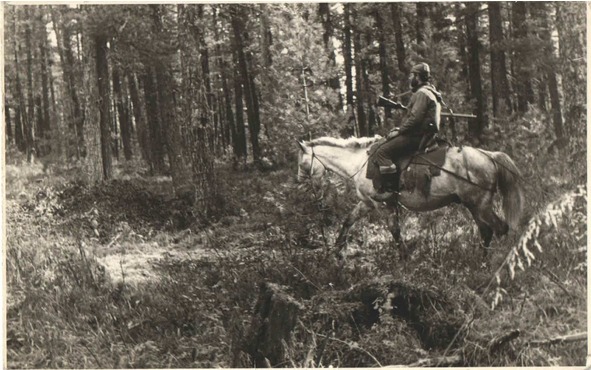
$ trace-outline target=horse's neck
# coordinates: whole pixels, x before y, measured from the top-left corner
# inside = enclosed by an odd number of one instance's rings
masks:
[[[363,155],[367,155],[364,150],[354,150],[346,148],[323,146],[314,147],[314,152],[323,165],[332,171],[343,177],[352,177],[360,171],[360,168],[363,164]]]

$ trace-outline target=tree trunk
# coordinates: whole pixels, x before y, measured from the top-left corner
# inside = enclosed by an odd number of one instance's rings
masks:
[[[289,344],[294,329],[303,306],[292,297],[284,292],[284,287],[271,283],[265,283],[261,286],[250,328],[242,347],[254,359],[254,367],[259,368],[281,366],[285,364],[286,350],[283,344]],[[249,365],[237,363],[238,355],[234,361],[233,367],[246,367]]]
[[[526,112],[528,108],[528,104],[534,103],[534,93],[531,81],[531,75],[530,66],[522,62],[528,58],[528,54],[523,52],[524,47],[519,47],[515,50],[513,63],[515,70],[516,86],[518,109],[521,112]],[[526,22],[526,3],[517,1],[512,3],[512,23],[514,32],[513,37],[514,41],[522,44],[526,42],[528,32]]]
[[[564,134],[562,114],[556,71],[559,64],[555,56],[555,50],[553,44],[546,3],[542,2],[536,2],[531,4],[533,11],[537,14],[540,20],[540,38],[544,41],[543,53],[543,57],[546,62],[541,64],[541,75],[545,77],[550,97],[552,120],[557,142],[562,144],[564,140]]]
[[[131,123],[129,120],[129,113],[127,110],[128,105],[127,98],[127,94],[122,94],[121,83],[121,79],[118,66],[114,65],[112,67],[112,76],[113,92],[117,113],[119,123],[125,160],[132,160],[131,131]]]
[[[319,14],[323,27],[323,40],[325,49],[329,57],[329,66],[334,69],[336,66],[336,55],[333,44],[331,42],[334,35],[334,27],[330,11],[330,3],[319,3]],[[328,79],[328,86],[334,90],[338,95],[339,101],[337,110],[341,112],[343,105],[343,100],[342,95],[340,92],[340,83],[339,76],[337,75]]]
[[[428,5],[424,2],[416,2],[416,9],[415,28],[417,44],[417,52],[420,58],[426,58],[426,35],[428,35],[426,28],[426,23],[428,11],[427,9]]]
[[[15,80],[17,107],[15,111],[15,142],[18,149],[22,152],[28,152],[27,130],[28,124],[26,110],[26,104],[21,82],[20,73],[20,66],[18,57],[20,49],[19,45],[17,41],[18,35],[18,31],[17,24],[19,24],[18,15],[18,8],[15,8],[14,15],[14,35],[13,44],[14,57],[15,73]]]
[[[158,105],[158,94],[154,79],[154,68],[150,66],[146,66],[145,70],[142,76],[144,90],[146,109],[146,117],[149,131],[150,153],[150,157],[153,169],[156,174],[164,174],[166,171],[166,166],[164,161],[165,151],[163,137],[163,132],[161,124],[160,109]]]
[[[234,9],[231,12],[231,19],[235,42],[237,47],[236,48],[240,73],[243,87],[244,87],[247,107],[248,126],[250,135],[253,155],[253,159],[257,164],[261,157],[261,151],[258,139],[260,128],[260,122],[258,108],[258,98],[254,81],[254,77],[250,70],[245,49],[248,47],[248,37],[245,26],[245,18],[246,14],[242,14],[242,10]]]
[[[85,149],[83,127],[84,123],[84,116],[81,108],[81,104],[79,99],[75,82],[74,63],[74,57],[71,45],[71,35],[69,25],[64,24],[60,28],[57,19],[56,11],[52,11],[52,18],[54,29],[56,33],[60,59],[63,71],[65,84],[67,92],[72,102],[72,118],[69,126],[72,132],[74,132],[77,139],[76,145],[76,155],[84,157],[86,151]],[[61,33],[61,38],[59,37]]]
[[[7,145],[13,142],[13,136],[12,125],[11,121],[10,108],[8,104],[8,100],[5,95],[5,117],[6,137],[6,143]]]
[[[467,3],[466,6],[467,13],[466,18],[466,31],[468,44],[469,64],[469,72],[470,88],[472,96],[476,103],[474,113],[478,118],[469,121],[469,133],[471,137],[480,141],[483,129],[486,125],[485,110],[485,102],[482,88],[479,51],[480,45],[478,38],[478,15],[479,3]]]
[[[15,110],[15,143],[18,149],[22,152],[26,152],[26,144],[23,133],[24,131],[23,126],[25,125],[23,121],[24,120],[22,112],[21,106],[17,106]]]
[[[488,2],[489,28],[490,41],[491,77],[493,116],[496,117],[502,116],[507,114],[511,114],[511,103],[507,73],[505,54],[502,44],[504,40],[501,11],[501,3],[497,2]]]
[[[260,36],[262,63],[264,68],[269,68],[272,64],[272,56],[271,51],[272,39],[272,35],[269,23],[268,12],[267,4],[259,4],[261,8],[260,19]]]
[[[40,13],[38,23],[41,25],[39,46],[40,54],[41,81],[42,107],[42,113],[43,111],[42,119],[40,123],[40,128],[43,132],[42,139],[46,139],[45,148],[46,146],[45,155],[51,151],[51,145],[47,142],[50,138],[51,125],[50,110],[50,101],[49,97],[50,91],[48,75],[50,71],[48,68],[49,66],[47,52],[47,33],[43,19],[42,13]]]
[[[150,153],[150,139],[145,117],[142,110],[142,105],[139,94],[138,83],[135,74],[128,72],[127,77],[133,114],[140,150],[143,158],[151,167],[152,163]]]
[[[94,38],[96,54],[96,70],[98,91],[100,119],[100,136],[103,180],[110,180],[112,176],[112,160],[110,122],[110,108],[109,77],[108,68],[107,45],[107,37],[103,35],[96,35]]]
[[[406,52],[403,39],[403,34],[401,21],[400,8],[400,3],[396,2],[392,2],[390,5],[396,48],[396,54],[398,66],[399,71],[403,74],[403,79],[407,79],[406,78],[409,72],[408,68],[406,64]]]
[[[25,42],[27,65],[27,124],[25,133],[27,145],[27,159],[30,163],[33,161],[36,148],[35,131],[36,124],[35,103],[33,92],[33,70],[31,34],[31,29],[30,22],[31,16],[29,12],[29,6],[24,6],[25,28]]]
[[[468,69],[469,63],[468,56],[466,50],[466,31],[465,22],[458,22],[457,26],[458,28],[458,52],[461,66],[460,71],[460,80],[465,81],[469,80],[469,74]],[[462,19],[464,16],[464,12],[462,7],[462,3],[456,1],[455,6],[455,15],[457,19]],[[471,99],[471,95],[470,84],[468,83],[464,92],[466,101],[468,101]]]
[[[221,42],[218,30],[218,17],[214,7],[214,38],[216,46],[216,52],[219,62],[220,74],[220,78],[222,86],[222,94],[219,100],[219,107],[221,120],[224,128],[223,132],[224,140],[224,145],[226,146],[232,143],[234,155],[239,156],[235,146],[235,142],[237,136],[236,127],[234,120],[234,114],[232,110],[232,104],[231,91],[228,82],[228,67],[220,46]]]
[[[243,94],[241,80],[237,65],[238,64],[236,52],[234,52],[234,87],[235,99],[236,125],[236,135],[233,139],[234,154],[238,159],[242,158],[246,162],[247,154],[247,148],[245,127],[243,109]]]
[[[181,131],[181,125],[177,119],[176,110],[176,103],[173,95],[176,90],[176,85],[172,70],[172,60],[175,55],[172,54],[168,55],[162,55],[155,60],[156,73],[156,81],[158,88],[158,104],[160,109],[168,155],[173,186],[176,197],[188,205],[194,204],[195,200],[195,188],[192,181],[193,178],[191,168],[187,165],[183,150],[184,148]],[[163,36],[162,13],[165,9],[160,5],[150,5],[152,10],[153,24],[157,36]]]
[[[343,3],[344,9],[344,39],[343,48],[344,64],[346,80],[346,91],[345,100],[347,107],[353,107],[353,84],[352,69],[353,65],[352,56],[352,43],[351,38],[352,34],[351,29],[351,22],[350,18],[351,16],[350,12],[351,3]]]
[[[350,131],[359,136],[354,110],[353,83],[353,73],[352,71],[353,67],[352,44],[351,13],[351,3],[343,3],[344,11],[344,22],[343,35],[344,39],[343,44],[343,51],[345,74],[345,85],[346,89],[345,102],[347,109],[347,120],[345,129]]]
[[[388,59],[388,53],[386,41],[383,17],[380,12],[381,8],[374,13],[378,35],[379,51],[379,59],[381,78],[382,92],[383,96],[388,97],[390,96],[390,81]],[[391,108],[387,107],[384,109],[385,113],[385,119],[387,120],[391,118],[392,116]]]
[[[586,115],[587,77],[586,69],[587,64],[586,51],[587,32],[585,20],[586,12],[586,3],[581,2],[563,3],[558,2],[554,4],[556,11],[556,26],[559,42],[559,61],[563,101],[564,123],[565,135],[571,142],[575,142],[579,148],[586,148],[586,141],[587,119]]]
[[[367,119],[364,107],[365,97],[364,85],[365,64],[364,55],[362,55],[361,33],[356,27],[353,31],[354,57],[355,73],[355,91],[357,115],[357,133],[360,138],[368,135],[367,126]],[[352,4],[352,18],[353,24],[358,24],[357,19],[357,13],[356,8],[358,4]]]

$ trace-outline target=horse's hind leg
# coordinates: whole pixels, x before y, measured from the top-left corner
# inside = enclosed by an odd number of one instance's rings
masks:
[[[371,208],[365,203],[361,200],[348,215],[345,220],[341,228],[335,244],[336,250],[336,254],[338,259],[343,259],[342,250],[346,244],[348,234],[350,229],[356,221],[364,216],[368,213]]]
[[[468,210],[469,209],[478,227],[481,237],[483,241],[483,245],[486,252],[489,247],[492,240],[493,234],[493,228],[489,224],[486,219],[484,215],[485,212],[481,209],[473,206],[468,206]]]

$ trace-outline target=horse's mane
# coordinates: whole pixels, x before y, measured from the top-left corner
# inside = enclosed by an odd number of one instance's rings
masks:
[[[362,148],[366,148],[380,139],[382,137],[377,135],[373,137],[363,137],[359,138],[355,137],[350,137],[346,139],[341,138],[325,137],[321,137],[310,141],[306,144],[311,147],[323,145],[342,148],[350,148],[355,149]]]

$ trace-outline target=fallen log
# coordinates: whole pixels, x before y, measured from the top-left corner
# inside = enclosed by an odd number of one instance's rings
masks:
[[[529,341],[527,344],[531,346],[539,346],[546,345],[559,344],[573,342],[582,341],[587,339],[587,333],[583,332],[556,337],[544,340],[537,340]]]
[[[443,356],[431,358],[421,359],[413,363],[406,365],[397,365],[385,366],[388,368],[395,368],[418,367],[446,367],[458,365],[462,363],[462,356],[458,355],[454,355],[450,356]]]

